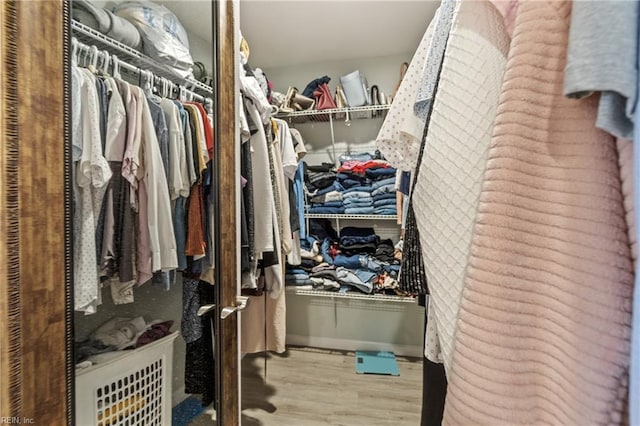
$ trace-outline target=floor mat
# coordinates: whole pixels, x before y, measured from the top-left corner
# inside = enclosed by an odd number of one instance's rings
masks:
[[[187,425],[204,411],[204,406],[203,408],[199,399],[194,397],[189,397],[176,406],[172,410],[172,426],[185,426]]]

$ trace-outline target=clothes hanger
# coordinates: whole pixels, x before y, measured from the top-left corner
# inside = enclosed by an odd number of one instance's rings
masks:
[[[88,53],[88,49],[84,46],[79,46],[78,58],[78,65],[81,67],[86,66],[86,60]]]
[[[144,70],[143,72],[144,78],[143,89],[144,93],[148,96],[153,94],[152,90],[153,82],[153,74],[149,71]]]
[[[98,49],[95,45],[90,47],[90,55],[91,61],[89,64],[87,68],[93,73],[97,72],[96,71],[97,64],[99,53]]]
[[[120,65],[119,60],[116,55],[111,55],[112,61],[112,73],[114,78],[119,80],[123,79],[120,73]]]
[[[76,38],[72,38],[72,46],[71,63],[73,66],[77,66],[78,62],[78,48],[79,48],[77,39]]]
[[[172,83],[170,80],[166,79],[165,78],[166,88],[165,98],[170,98],[172,97],[173,89]]]
[[[102,70],[101,70],[103,75],[108,76],[108,69],[111,61],[111,57],[109,53],[105,51],[104,53],[103,51],[104,57],[104,61],[102,65]]]

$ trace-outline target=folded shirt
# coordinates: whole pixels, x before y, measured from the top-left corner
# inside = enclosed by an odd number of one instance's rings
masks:
[[[314,191],[322,189],[331,186],[335,183],[335,172],[316,172],[308,171],[305,176],[305,181],[309,190]]]
[[[335,164],[331,163],[323,163],[320,165],[309,165],[305,163],[306,169],[311,172],[327,172],[332,170]]]
[[[390,167],[388,163],[384,160],[371,160],[366,162],[360,161],[346,161],[340,166],[338,170],[339,172],[350,171],[354,173],[364,175],[368,169],[381,168],[386,168]]]

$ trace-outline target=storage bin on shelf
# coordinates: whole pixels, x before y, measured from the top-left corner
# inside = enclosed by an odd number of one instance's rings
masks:
[[[75,424],[85,426],[93,425],[98,426],[158,426],[171,425],[172,370],[173,362],[173,344],[179,333],[174,331],[168,336],[134,350],[124,351],[121,356],[76,372],[75,407],[76,419]]]

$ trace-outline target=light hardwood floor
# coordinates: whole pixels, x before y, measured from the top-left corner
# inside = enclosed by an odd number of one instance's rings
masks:
[[[267,354],[266,378],[264,355],[247,355],[242,362],[242,426],[324,426],[328,425],[343,426],[416,426],[420,424],[422,389],[422,360],[397,357],[401,376],[356,374],[354,353],[291,347],[282,355]],[[209,416],[203,415],[192,422],[190,426],[201,426],[214,424]]]

